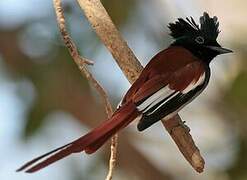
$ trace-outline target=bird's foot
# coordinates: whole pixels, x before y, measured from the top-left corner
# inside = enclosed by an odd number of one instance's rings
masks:
[[[187,122],[185,121],[180,121],[179,124],[181,126],[189,132],[190,132],[190,128],[185,124]]]

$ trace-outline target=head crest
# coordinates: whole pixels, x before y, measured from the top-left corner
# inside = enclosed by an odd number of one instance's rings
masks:
[[[200,17],[200,28],[199,25],[195,23],[194,19],[192,17],[188,18],[187,16],[186,20],[179,18],[178,19],[175,23],[170,23],[169,26],[168,26],[171,31],[171,36],[175,38],[175,39],[180,38],[184,36],[195,36],[202,35],[205,39],[210,40],[216,40],[220,31],[219,30],[219,23],[217,18],[215,15],[212,19],[208,14],[209,13],[204,12],[203,16]]]

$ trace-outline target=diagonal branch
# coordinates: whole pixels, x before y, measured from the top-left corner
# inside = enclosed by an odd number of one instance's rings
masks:
[[[87,65],[93,65],[93,61],[89,60],[85,58],[81,57],[74,43],[70,37],[66,29],[65,20],[62,7],[61,4],[61,0],[53,0],[55,10],[57,18],[58,25],[64,42],[69,51],[70,54],[77,65],[81,73],[86,77],[89,82],[91,82],[100,95],[104,104],[105,109],[108,117],[110,118],[112,116],[113,112],[111,104],[105,91],[102,87],[88,70],[86,66]],[[118,137],[117,134],[112,137],[111,150],[111,152],[109,164],[109,171],[106,180],[108,180],[112,179],[113,170],[115,166],[117,149],[117,141]]]
[[[132,83],[136,80],[143,68],[138,60],[135,56],[131,49],[128,46],[126,42],[122,37],[119,32],[114,25],[111,19],[101,3],[100,0],[77,0],[79,4],[83,10],[88,20],[91,24],[93,28],[96,32],[99,37],[111,53],[121,69],[124,73],[128,80]]]
[[[111,53],[114,58],[125,75],[132,84],[138,77],[143,68],[140,63],[137,59],[134,54],[128,46],[113,23],[100,1],[101,0],[77,0],[82,10],[84,11],[85,15],[93,28],[102,41]],[[200,154],[199,150],[196,146],[188,130],[184,126],[182,121],[178,114],[176,116],[166,121],[161,121],[177,145],[179,149],[186,159],[192,166],[197,172],[202,172],[204,168],[204,160]]]

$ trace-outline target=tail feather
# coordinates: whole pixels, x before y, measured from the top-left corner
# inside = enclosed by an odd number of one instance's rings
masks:
[[[62,149],[72,144],[73,143],[68,143],[70,144],[67,144],[51,151],[40,156],[28,162],[22,166],[18,169],[16,170],[17,172],[21,171],[25,169],[31,165],[48,156],[60,150],[61,149]]]
[[[66,148],[66,149],[60,151],[56,153],[50,157],[41,162],[37,164],[25,171],[25,172],[30,173],[36,172],[37,171],[57,161],[71,154],[72,154],[72,152],[70,148]]]
[[[112,135],[116,134],[116,132],[120,129],[124,128],[125,127],[130,123],[138,116],[138,112],[136,112],[138,111],[134,112],[125,117],[126,121],[123,121],[116,126],[112,131],[110,131],[103,136],[99,139],[90,145],[85,148],[85,152],[88,154],[91,154],[98,150]]]
[[[31,173],[39,170],[73,153],[81,152],[85,150],[85,152],[89,154],[94,152],[98,149],[111,137],[117,132],[121,129],[125,127],[135,119],[139,114],[134,104],[132,103],[127,103],[118,110],[113,114],[112,118],[104,122],[99,126],[87,134],[70,143],[45,154],[36,158],[20,167],[17,171],[21,171],[27,169],[26,172]],[[40,161],[44,158],[48,158],[42,161]]]

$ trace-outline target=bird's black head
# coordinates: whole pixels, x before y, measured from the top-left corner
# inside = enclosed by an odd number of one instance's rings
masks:
[[[204,12],[203,16],[200,17],[200,28],[195,22],[193,18],[186,18],[186,20],[180,18],[174,23],[170,23],[168,27],[171,31],[171,35],[175,40],[175,42],[171,45],[182,46],[187,49],[194,54],[194,55],[208,63],[210,63],[212,59],[218,55],[232,52],[232,51],[221,47],[216,40],[220,31],[219,30],[219,23],[217,18],[215,15],[212,19],[208,14],[209,13]]]

